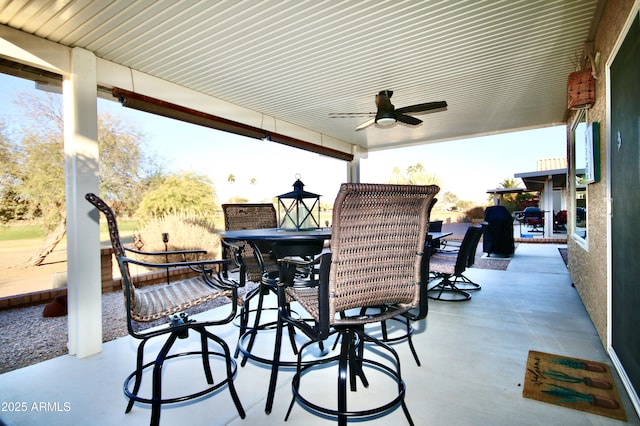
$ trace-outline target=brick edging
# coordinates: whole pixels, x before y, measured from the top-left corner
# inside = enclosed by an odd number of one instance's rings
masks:
[[[62,288],[50,289],[45,290],[0,298],[0,310],[5,310],[36,305],[45,304],[61,296],[67,296],[67,287]],[[111,247],[104,247],[100,249],[101,267],[101,282],[102,294],[122,290],[122,277],[113,278],[113,252]],[[155,272],[136,275],[134,279],[135,285],[139,287],[149,285],[158,284],[166,281],[166,272]],[[189,268],[184,267],[170,270],[170,276],[174,279],[183,279],[198,274]]]

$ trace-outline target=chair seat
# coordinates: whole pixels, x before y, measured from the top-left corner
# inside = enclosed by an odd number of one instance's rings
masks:
[[[317,320],[319,317],[318,290],[319,289],[311,287],[307,288],[286,288],[287,302],[295,300],[309,313],[311,317]]]
[[[232,290],[217,290],[203,280],[204,279],[199,276],[162,285],[145,288],[137,288],[134,297],[134,301],[131,313],[133,319],[137,321],[146,322],[153,321],[218,298],[223,297],[232,297]]]
[[[404,303],[389,303],[387,304],[372,304],[367,306],[363,306],[354,311],[355,312],[352,316],[347,312],[343,312],[338,316],[330,321],[333,326],[376,323],[399,316],[415,307],[410,304]],[[286,293],[288,298],[297,302],[305,309],[316,322],[321,322],[321,317],[319,303],[319,296],[318,287],[314,286],[305,287],[303,286],[294,286],[286,288]],[[366,314],[368,308],[374,308],[375,314]]]
[[[457,259],[457,253],[448,254],[440,253],[436,253],[431,256],[430,261],[430,271],[432,272],[444,274],[455,274],[456,263]]]

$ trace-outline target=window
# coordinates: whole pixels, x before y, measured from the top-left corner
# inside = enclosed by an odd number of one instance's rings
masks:
[[[577,116],[571,128],[571,140],[570,140],[572,168],[572,181],[571,189],[574,212],[574,217],[571,228],[573,238],[580,243],[586,244],[587,238],[587,194],[588,196],[586,177],[586,132],[587,128],[586,113],[583,109]]]

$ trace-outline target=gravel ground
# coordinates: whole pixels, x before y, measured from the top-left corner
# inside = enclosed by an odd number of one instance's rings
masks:
[[[67,344],[68,338],[68,317],[43,317],[44,304],[27,307],[0,311],[0,374],[14,370],[60,356],[68,354]],[[128,335],[124,302],[124,297],[122,292],[103,293],[103,343]],[[211,309],[230,302],[229,298],[221,298],[192,309],[188,312],[193,314]],[[254,287],[248,283],[245,289],[241,293]],[[158,320],[159,324],[165,320]]]

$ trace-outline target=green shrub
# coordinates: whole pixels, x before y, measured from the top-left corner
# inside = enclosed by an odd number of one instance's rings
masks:
[[[477,206],[470,209],[465,212],[465,216],[470,220],[477,219],[483,219],[484,217],[485,208],[483,207]]]

